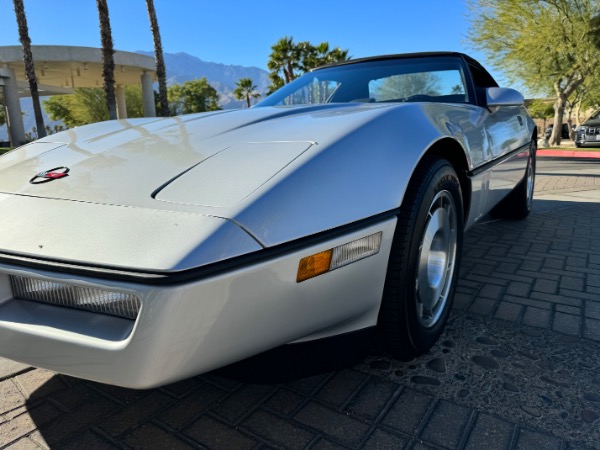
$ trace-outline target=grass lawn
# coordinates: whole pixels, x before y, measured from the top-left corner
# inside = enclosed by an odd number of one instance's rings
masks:
[[[0,155],[5,153],[13,149],[11,148],[0,147]]]

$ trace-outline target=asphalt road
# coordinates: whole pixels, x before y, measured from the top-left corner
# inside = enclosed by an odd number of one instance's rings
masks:
[[[134,391],[88,382],[0,360],[0,448],[207,448],[228,449],[299,448],[322,449],[367,448],[392,449],[583,449],[600,447],[600,161],[538,159],[534,212],[523,222],[489,220],[466,234],[462,268],[452,315],[442,338],[429,354],[408,363],[395,360],[374,348],[366,359],[353,367],[281,384],[249,384],[209,374],[150,391]]]

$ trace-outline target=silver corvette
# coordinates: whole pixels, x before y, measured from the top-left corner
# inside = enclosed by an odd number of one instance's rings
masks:
[[[460,53],[441,52],[365,58],[317,69],[288,84],[251,109],[197,114],[172,118],[149,118],[96,123],[49,136],[0,156],[0,356],[82,378],[134,388],[153,387],[209,371],[288,343],[305,343],[377,328],[392,353],[403,360],[426,352],[439,338],[450,310],[460,264],[463,232],[488,213],[509,218],[525,218],[531,209],[535,172],[536,130],[523,105],[523,97],[513,89],[500,88],[480,64]]]

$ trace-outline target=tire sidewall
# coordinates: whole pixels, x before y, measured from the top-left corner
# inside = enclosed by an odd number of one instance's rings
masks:
[[[412,346],[419,353],[428,350],[437,340],[442,332],[451,309],[458,276],[462,250],[464,221],[462,197],[459,180],[452,166],[444,159],[435,164],[440,166],[433,174],[421,196],[415,200],[420,203],[410,234],[411,234],[409,250],[405,256],[405,273],[401,275],[405,277],[404,288],[406,328],[408,327]],[[428,213],[433,200],[438,193],[445,190],[451,194],[455,203],[457,220],[457,236],[455,266],[450,283],[451,283],[446,304],[442,313],[436,324],[429,328],[423,326],[417,315],[416,284],[409,280],[416,280],[419,255],[419,249],[423,240]]]

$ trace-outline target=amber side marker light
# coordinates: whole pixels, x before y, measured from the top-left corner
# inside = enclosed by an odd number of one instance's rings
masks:
[[[297,277],[297,282],[299,283],[347,265],[378,253],[380,249],[382,232],[373,234],[325,251],[324,251],[302,258],[299,263]]]

